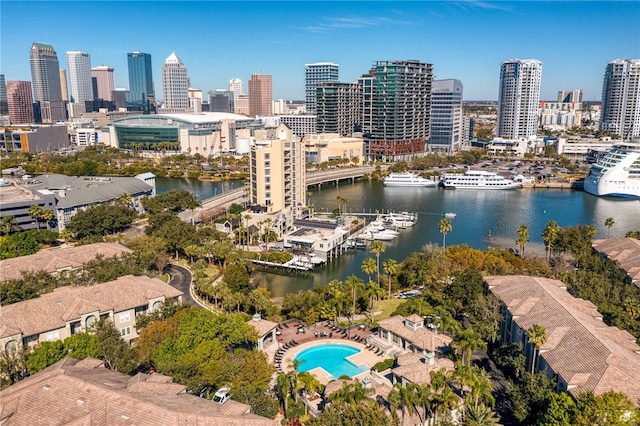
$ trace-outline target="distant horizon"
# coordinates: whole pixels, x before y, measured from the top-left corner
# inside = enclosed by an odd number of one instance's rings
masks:
[[[600,102],[604,70],[611,59],[640,59],[640,1],[607,2],[593,1],[482,1],[478,0],[387,2],[278,2],[212,1],[178,2],[118,1],[115,9],[112,2],[88,1],[3,1],[0,20],[2,37],[0,73],[8,80],[31,80],[29,50],[33,42],[49,44],[56,50],[61,69],[67,69],[66,51],[78,50],[90,53],[92,67],[103,65],[114,67],[115,88],[128,88],[127,52],[139,51],[151,54],[156,99],[162,99],[161,69],[166,58],[174,51],[187,67],[192,87],[206,92],[227,88],[230,79],[242,79],[247,93],[249,77],[256,72],[273,75],[273,99],[304,100],[304,66],[309,63],[332,62],[340,66],[339,81],[354,82],[378,60],[399,60],[414,59],[434,65],[435,80],[454,78],[462,81],[465,100],[497,102],[501,62],[511,58],[542,60],[541,100],[555,100],[559,91],[582,89],[584,101]],[[26,16],[29,23],[28,31],[18,31],[13,23],[24,21]]]

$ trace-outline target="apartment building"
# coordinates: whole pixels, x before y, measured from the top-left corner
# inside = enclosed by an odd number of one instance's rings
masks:
[[[517,139],[521,138],[530,139],[535,138],[537,132],[540,102],[540,91],[542,67],[542,62],[534,59],[509,59],[501,63],[498,103],[498,111],[496,127],[496,136],[507,139]]]
[[[355,83],[331,82],[321,83],[317,86],[316,98],[317,133],[337,133],[343,136],[349,136],[356,132],[360,132],[362,119],[361,102],[362,90],[359,84]]]
[[[603,81],[602,98],[602,109],[600,119],[600,128],[618,134],[624,141],[640,136],[640,59],[614,59],[607,64]]]

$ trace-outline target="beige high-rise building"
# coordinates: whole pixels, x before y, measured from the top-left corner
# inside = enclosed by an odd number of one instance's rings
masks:
[[[97,97],[104,100],[109,101],[113,101],[113,97],[112,93],[115,89],[114,80],[114,69],[109,66],[101,65],[103,66],[99,66],[91,68],[91,74],[92,78],[96,78],[97,92]]]
[[[306,184],[305,171],[305,157],[304,146],[286,125],[280,123],[278,127],[255,131],[256,143],[251,149],[251,184],[250,197],[252,205],[263,207],[266,213],[271,214],[282,212],[290,219],[301,217],[302,209],[305,203]]]
[[[272,76],[269,74],[253,74],[249,82],[249,115],[253,117],[260,116],[270,116],[273,114],[272,83]]]
[[[60,81],[62,100],[68,102],[69,100],[68,91],[66,70],[64,69],[60,69],[59,71],[60,77]]]

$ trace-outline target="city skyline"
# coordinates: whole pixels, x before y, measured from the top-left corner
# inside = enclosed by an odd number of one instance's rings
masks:
[[[101,17],[113,15],[113,9],[105,2],[22,2],[4,1],[2,16],[2,72],[8,80],[30,80],[28,52],[32,42],[50,44],[59,52],[78,50],[90,53],[93,66],[104,65],[113,66],[116,88],[128,88],[127,52],[140,51],[151,54],[156,94],[161,92],[161,61],[174,51],[189,67],[190,85],[205,92],[228,87],[229,80],[236,77],[247,83],[253,73],[272,74],[274,99],[305,100],[304,69],[306,63],[330,61],[340,66],[340,82],[354,82],[378,60],[416,60],[434,64],[435,79],[460,79],[465,87],[465,100],[498,100],[500,62],[512,58],[530,58],[540,60],[544,68],[541,89],[541,100],[554,100],[560,90],[582,89],[585,101],[600,101],[604,71],[612,59],[640,57],[639,38],[640,2],[491,2],[471,1],[449,2],[332,2],[330,7],[321,2],[159,2],[118,2],[118,19],[110,20],[109,32],[95,31],[90,19],[74,32],[49,24],[57,19],[64,21],[71,14]],[[196,17],[223,16],[212,28],[203,19],[201,32],[184,31],[162,32],[151,25],[141,27],[139,17],[145,15],[145,22],[192,22]],[[28,33],[10,30],[10,24],[28,15],[33,22]]]

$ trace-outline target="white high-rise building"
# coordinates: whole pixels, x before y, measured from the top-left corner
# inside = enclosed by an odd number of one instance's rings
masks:
[[[534,59],[509,59],[501,63],[496,136],[507,139],[531,139],[536,137],[539,116],[541,76],[542,68],[542,62]]]
[[[605,70],[602,93],[602,106],[600,120],[600,128],[618,134],[625,140],[640,136],[640,59],[616,59],[609,62]]]
[[[68,85],[70,100],[73,103],[83,103],[94,99],[91,72],[91,67],[90,56],[87,52],[75,51],[66,51],[68,69],[67,71],[69,82],[69,87]]]
[[[228,90],[234,94],[234,98],[236,98],[241,95],[245,95],[244,86],[244,82],[238,78],[234,78],[229,81]]]
[[[431,135],[428,144],[430,151],[439,150],[449,152],[454,152],[459,150],[463,139],[463,112],[462,108],[463,96],[463,86],[461,80],[451,79],[444,80],[434,80],[432,85],[431,122]]]
[[[321,83],[330,82],[337,82],[339,79],[339,67],[337,64],[329,62],[316,62],[318,63],[305,64],[305,94],[306,112],[309,114],[314,114],[316,110],[316,94],[317,88]]]
[[[174,52],[166,60],[162,70],[163,96],[164,104],[162,108],[163,112],[188,112],[190,109],[189,94],[188,90],[189,86],[187,68],[181,60]]]

